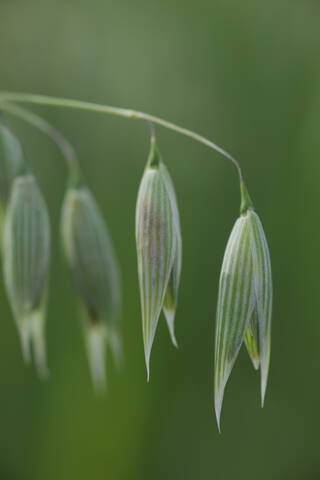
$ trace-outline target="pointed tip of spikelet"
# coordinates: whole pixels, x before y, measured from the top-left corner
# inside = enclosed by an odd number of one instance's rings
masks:
[[[106,383],[106,369],[105,364],[106,358],[106,341],[104,329],[96,326],[89,326],[87,329],[85,336],[86,336],[86,341],[87,351],[91,375],[95,392],[98,395],[103,395],[106,391],[107,384]]]

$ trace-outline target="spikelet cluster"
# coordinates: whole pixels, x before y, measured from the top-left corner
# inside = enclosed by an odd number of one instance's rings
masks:
[[[50,223],[45,201],[33,174],[27,166],[21,145],[0,116],[0,230],[5,286],[20,337],[25,360],[30,362],[32,346],[39,375],[44,378],[48,374],[44,336],[50,260]],[[214,391],[216,415],[219,429],[224,391],[241,346],[245,345],[254,367],[261,372],[261,402],[263,406],[269,372],[271,337],[272,287],[270,254],[262,225],[245,187],[241,181],[242,202],[240,213],[229,238],[223,260],[220,277],[216,319],[214,368]],[[63,248],[83,315],[83,329],[94,386],[99,393],[106,388],[106,347],[110,348],[118,364],[121,356],[120,316],[121,294],[118,263],[110,235],[102,214],[92,194],[85,184],[78,168],[73,165],[72,176],[62,205],[61,228]],[[145,360],[148,380],[150,372],[150,356],[160,316],[163,311],[172,341],[176,347],[175,322],[182,263],[182,238],[177,200],[172,180],[160,154],[153,135],[149,156],[140,185],[136,207],[136,240]]]

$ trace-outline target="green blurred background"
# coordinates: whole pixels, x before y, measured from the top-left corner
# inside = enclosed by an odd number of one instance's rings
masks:
[[[254,372],[245,351],[241,352],[226,390],[222,419],[222,434],[218,435],[213,408],[213,335],[219,272],[227,239],[239,210],[239,189],[235,168],[218,154],[191,140],[158,128],[159,145],[175,183],[180,207],[184,244],[184,260],[176,327],[179,350],[172,348],[164,319],[160,320],[151,359],[151,382],[147,384],[144,363],[134,237],[135,198],[149,149],[148,128],[142,123],[102,115],[40,107],[35,109],[65,133],[75,146],[88,181],[107,219],[121,264],[123,289],[123,329],[126,363],[120,374],[108,357],[108,396],[98,400],[93,394],[76,303],[60,248],[58,222],[66,181],[66,167],[55,145],[31,127],[8,117],[11,125],[20,137],[46,197],[51,214],[53,242],[50,298],[47,328],[50,380],[41,384],[32,368],[23,365],[18,337],[1,282],[0,389],[0,480],[95,480],[232,479],[314,480],[320,478],[319,438],[320,416],[320,299],[319,290],[320,246],[319,201],[320,169],[320,1],[313,1],[165,0],[0,0],[0,90],[14,90],[75,98],[144,110],[195,130],[223,146],[240,160],[251,196],[267,233],[273,266],[274,294],[273,337],[270,378],[264,410],[260,408],[258,373]]]

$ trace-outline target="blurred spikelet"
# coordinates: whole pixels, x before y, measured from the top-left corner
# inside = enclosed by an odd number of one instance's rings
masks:
[[[46,204],[34,177],[30,172],[24,175],[19,176],[14,180],[6,214],[4,232],[3,250],[4,254],[4,276],[7,293],[20,335],[25,361],[30,361],[30,343],[33,343],[36,364],[38,372],[42,378],[48,375],[44,334],[46,305],[50,257],[50,230],[49,219]]]
[[[63,205],[61,226],[63,245],[66,257],[73,280],[74,285],[85,313],[84,332],[91,372],[95,388],[99,393],[106,388],[105,362],[105,341],[110,346],[111,350],[116,356],[118,362],[121,355],[121,341],[119,327],[120,301],[120,283],[118,266],[114,251],[108,231],[100,211],[90,191],[82,183],[68,188]]]

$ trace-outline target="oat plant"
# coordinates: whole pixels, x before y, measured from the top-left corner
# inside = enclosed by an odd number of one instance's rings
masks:
[[[241,347],[244,343],[255,369],[261,369],[261,402],[263,406],[267,383],[270,359],[272,295],[272,282],[269,250],[262,225],[247,191],[239,164],[229,153],[203,136],[162,119],[139,111],[73,100],[21,93],[0,92],[0,188],[2,252],[5,282],[9,299],[22,341],[25,359],[29,359],[29,340],[33,341],[38,372],[43,376],[46,370],[44,332],[44,316],[47,294],[50,234],[48,216],[44,200],[34,176],[26,164],[20,142],[8,127],[3,115],[15,115],[43,131],[56,142],[67,162],[69,169],[69,179],[62,210],[61,228],[64,252],[82,312],[84,336],[93,380],[97,392],[105,389],[105,350],[108,346],[118,361],[121,353],[121,324],[120,319],[121,301],[118,263],[110,235],[102,214],[82,175],[74,149],[61,133],[38,115],[18,105],[24,103],[90,111],[144,121],[150,126],[151,136],[150,152],[141,180],[136,207],[136,240],[142,319],[142,330],[147,376],[149,380],[151,349],[162,312],[167,324],[172,342],[176,347],[175,320],[182,263],[182,239],[178,206],[173,182],[160,153],[155,133],[155,124],[192,138],[220,153],[234,164],[239,174],[241,198],[240,215],[233,228],[227,244],[221,270],[217,306],[214,363],[214,402],[219,431],[221,410],[225,387]]]

